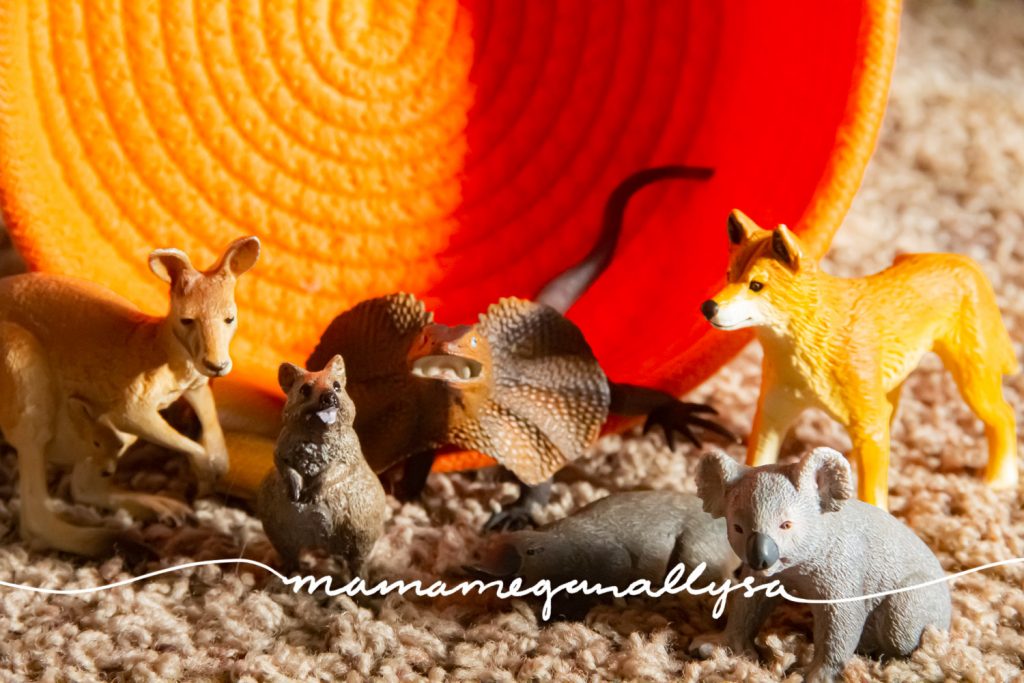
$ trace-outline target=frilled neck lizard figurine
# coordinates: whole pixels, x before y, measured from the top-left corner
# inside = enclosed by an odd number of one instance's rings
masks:
[[[507,297],[490,306],[475,325],[439,325],[423,303],[410,294],[398,293],[365,301],[340,315],[329,325],[306,365],[313,370],[322,368],[336,353],[342,356],[348,369],[348,391],[356,406],[355,428],[370,466],[393,480],[392,491],[402,500],[419,496],[438,449],[452,447],[478,451],[493,458],[526,485],[518,502],[493,516],[486,528],[517,528],[530,523],[530,507],[548,502],[552,475],[593,445],[610,413],[631,416],[648,416],[644,431],[661,424],[671,447],[673,430],[701,445],[691,428],[700,427],[733,439],[729,431],[700,415],[715,412],[707,405],[681,402],[663,391],[611,382],[602,370],[579,328],[562,314],[609,264],[628,200],[640,187],[665,178],[708,179],[710,169],[675,166],[650,168],[631,175],[614,190],[607,202],[600,241],[583,261],[544,287],[536,302]]]

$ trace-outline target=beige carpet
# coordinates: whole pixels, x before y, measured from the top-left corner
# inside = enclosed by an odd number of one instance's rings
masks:
[[[45,598],[14,591],[0,591],[0,670],[10,681],[39,676],[49,680],[332,680],[336,679],[595,680],[798,680],[811,658],[808,614],[790,610],[772,620],[762,637],[768,657],[761,664],[724,655],[701,663],[684,655],[691,636],[713,628],[707,602],[673,599],[596,608],[585,622],[542,625],[526,604],[486,601],[410,602],[397,597],[359,606],[348,600],[294,596],[258,572],[205,568],[86,598]],[[833,273],[860,274],[883,268],[900,251],[960,251],[979,259],[995,286],[1013,338],[1024,337],[1024,3],[980,1],[966,4],[912,2],[908,8],[886,129],[862,191],[827,263]],[[906,387],[895,434],[891,508],[935,550],[947,571],[954,572],[991,561],[1024,555],[1024,516],[1018,495],[988,492],[975,476],[986,452],[983,432],[934,358],[928,358]],[[928,638],[911,659],[880,662],[857,657],[845,671],[846,680],[1005,680],[1020,678],[1024,651],[1024,568],[1014,567],[962,579],[953,588],[954,614],[951,633]],[[12,456],[0,460],[0,578],[55,587],[94,585],[180,561],[244,555],[258,559],[270,556],[258,522],[240,508],[216,502],[200,502],[196,523],[182,530],[150,525],[144,535],[169,555],[159,563],[131,564],[119,558],[96,565],[27,550],[17,539]],[[422,504],[397,507],[374,557],[377,576],[432,578],[458,568],[478,541],[477,532],[494,504],[512,500],[514,488],[471,476],[434,476]],[[640,488],[693,488],[694,451],[667,452],[659,438],[605,438],[593,457],[564,474],[543,517],[551,520],[613,490]],[[718,405],[734,430],[747,434],[757,385],[759,351],[753,346],[698,393]],[[820,415],[807,415],[785,448],[793,455],[810,445],[848,446],[842,431]],[[177,467],[169,464],[165,473],[135,473],[134,485],[160,489]],[[1008,380],[1006,392],[1019,413],[1024,376]]]

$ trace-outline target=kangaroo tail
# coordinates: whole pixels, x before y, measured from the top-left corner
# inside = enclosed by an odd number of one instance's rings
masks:
[[[714,172],[712,168],[675,165],[666,165],[643,169],[632,174],[619,183],[610,194],[604,210],[601,231],[597,241],[587,255],[579,262],[547,283],[536,297],[537,302],[548,305],[563,313],[571,307],[606,269],[611,262],[620,236],[625,212],[629,201],[634,194],[647,185],[666,179],[708,180]]]

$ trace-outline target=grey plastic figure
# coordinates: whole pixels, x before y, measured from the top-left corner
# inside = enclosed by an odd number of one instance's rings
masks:
[[[321,372],[308,372],[293,364],[283,363],[279,370],[279,382],[287,397],[282,419],[283,425],[275,450],[275,468],[268,473],[261,486],[257,506],[266,533],[288,570],[295,570],[302,550],[325,550],[345,563],[350,578],[355,576],[383,530],[386,514],[386,497],[379,480],[364,459],[353,425],[355,409],[345,390],[345,366],[340,356],[335,356]]]
[[[934,554],[907,526],[882,509],[854,499],[849,463],[833,449],[816,448],[794,464],[748,468],[721,452],[710,452],[701,459],[697,477],[698,491],[707,513],[727,520],[730,545],[743,559],[742,577],[752,575],[764,580],[779,580],[788,593],[811,599],[832,599],[861,596],[920,584],[946,576]],[[884,597],[844,603],[812,605],[814,656],[806,681],[833,681],[855,651],[886,656],[907,656],[918,646],[923,630],[930,625],[943,630],[949,627],[951,606],[947,582]],[[780,597],[766,598],[763,590],[748,598],[738,591],[731,599],[725,632],[694,639],[690,651],[707,658],[716,646],[725,646],[737,653],[756,655],[754,637]]]
[[[703,561],[708,566],[694,586],[730,577],[740,563],[727,541],[724,521],[714,519],[702,510],[700,501],[695,495],[669,491],[636,491],[611,494],[584,507],[574,514],[536,529],[497,534],[488,545],[477,571],[498,578],[522,578],[526,586],[545,578],[556,586],[576,579],[624,589],[636,581],[646,578],[655,589],[660,586],[669,570],[681,562],[688,572]],[[555,604],[556,613],[572,617],[578,616],[594,602],[581,596],[566,597]]]

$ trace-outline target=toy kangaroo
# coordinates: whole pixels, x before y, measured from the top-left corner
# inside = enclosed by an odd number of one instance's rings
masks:
[[[935,555],[908,527],[883,510],[852,498],[850,465],[836,450],[818,447],[794,464],[747,468],[720,451],[708,453],[700,461],[697,477],[698,493],[708,514],[727,521],[729,543],[743,561],[742,576],[777,581],[791,594],[807,599],[828,600],[857,597],[917,586],[946,576]],[[948,629],[952,607],[947,583],[943,582],[887,596],[858,601],[812,604],[814,655],[806,682],[832,681],[855,651],[892,657],[908,655],[918,647],[924,628]],[[716,646],[724,645],[738,654],[757,655],[753,640],[780,597],[766,598],[763,591],[748,597],[738,593],[731,599],[725,633],[695,638],[689,649],[702,656],[709,657]]]
[[[357,575],[374,544],[383,532],[387,507],[383,486],[363,457],[353,424],[355,408],[345,389],[345,366],[341,356],[334,356],[323,371],[311,373],[289,363],[280,365],[279,382],[287,397],[283,413],[283,425],[275,451],[275,467],[266,476],[259,492],[257,506],[266,533],[288,570],[295,570],[302,550],[326,550],[346,564],[349,579]]]
[[[1002,375],[1017,372],[1017,362],[991,288],[978,265],[967,257],[948,254],[918,254],[899,256],[891,267],[869,277],[846,279],[828,275],[806,256],[799,239],[783,225],[773,231],[763,230],[740,211],[733,211],[727,224],[731,253],[726,285],[701,307],[712,326],[725,331],[755,326],[764,351],[762,383],[746,463],[756,465],[776,462],[782,438],[804,407],[818,407],[848,428],[853,447],[852,457],[857,464],[859,498],[887,510],[890,423],[894,417],[902,383],[927,351],[935,350],[952,374],[964,399],[984,424],[990,452],[984,478],[993,488],[1012,489],[1017,483],[1015,416],[1002,395]]]
[[[321,368],[335,354],[342,354],[349,369],[349,390],[357,408],[355,427],[370,465],[380,474],[390,469],[399,479],[394,492],[403,499],[419,495],[439,447],[454,447],[477,451],[493,458],[526,484],[518,502],[493,515],[486,528],[514,528],[530,524],[530,508],[548,501],[552,475],[592,446],[609,414],[649,417],[645,429],[661,425],[671,446],[673,429],[699,444],[691,428],[696,426],[733,438],[728,431],[698,414],[715,412],[708,406],[681,402],[665,392],[608,381],[580,330],[562,314],[606,267],[614,251],[628,198],[643,186],[664,178],[708,178],[710,169],[670,166],[642,170],[624,180],[613,192],[606,207],[601,236],[588,257],[545,287],[537,303],[508,297],[491,306],[476,325],[438,325],[423,303],[410,294],[394,294],[363,302],[332,320],[306,364],[311,369]]]
[[[255,264],[261,247],[256,237],[245,237],[232,242],[216,265],[204,272],[197,271],[183,252],[175,249],[156,250],[148,257],[151,271],[170,285],[170,309],[166,317],[151,317],[104,287],[73,278],[43,274],[16,275],[0,281],[0,430],[18,453],[21,533],[24,540],[72,553],[94,556],[107,552],[114,540],[114,530],[71,525],[49,508],[46,469],[48,463],[72,469],[71,493],[76,501],[107,508],[127,508],[132,512],[176,516],[188,508],[178,500],[116,488],[107,475],[125,447],[138,438],[188,455],[203,491],[227,469],[227,454],[208,381],[231,371],[229,345],[236,328],[237,312],[234,297],[236,279]],[[195,411],[203,429],[200,443],[173,429],[158,412],[183,396]]]

